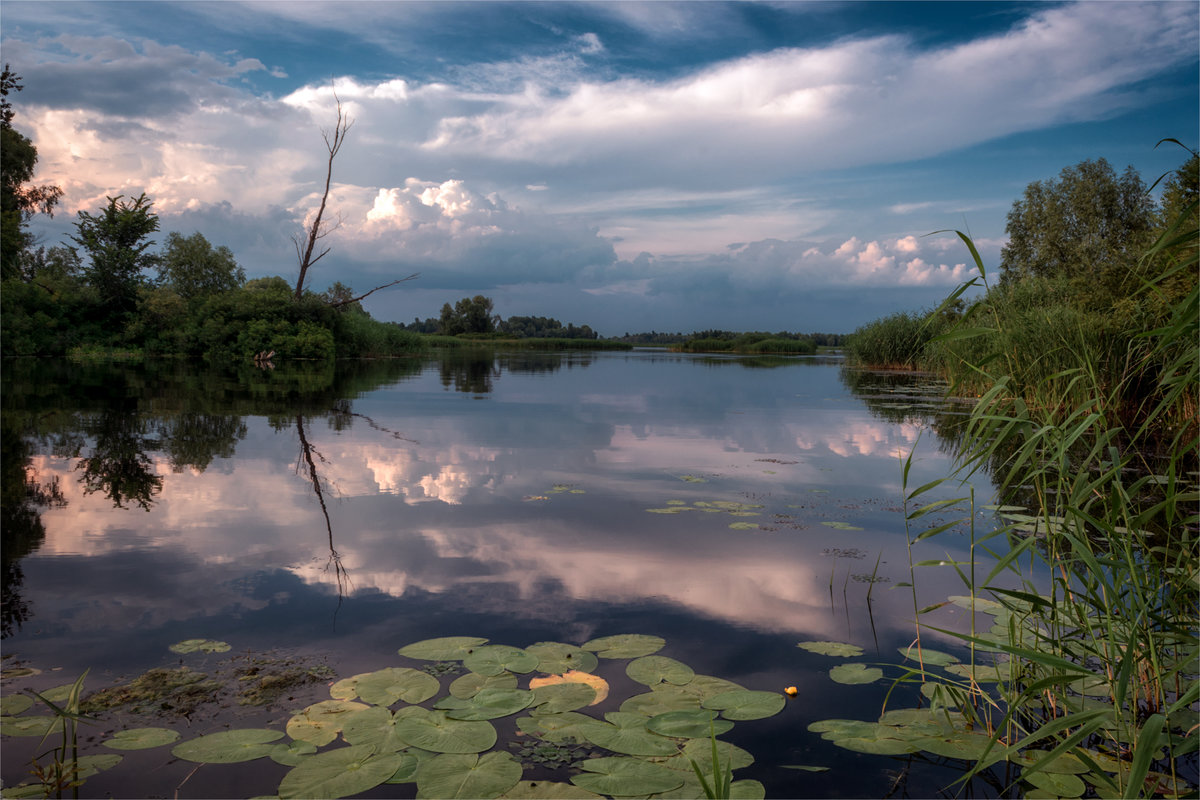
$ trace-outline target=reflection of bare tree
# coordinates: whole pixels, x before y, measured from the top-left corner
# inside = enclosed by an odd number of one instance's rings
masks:
[[[296,468],[298,473],[305,468],[324,517],[328,536],[329,558],[327,569],[333,568],[338,588],[338,608],[344,599],[346,586],[349,581],[348,574],[341,562],[341,558],[335,547],[332,527],[316,462],[325,463],[325,459],[308,440],[305,432],[303,414],[297,414],[295,418],[300,445],[299,461]]]
[[[396,439],[414,444],[420,444],[415,440],[405,437],[400,433],[380,425],[367,415],[351,411],[348,400],[340,400],[335,403],[330,415],[329,424],[335,430],[339,431],[349,428],[353,418],[363,419],[372,428],[380,432],[385,433]]]

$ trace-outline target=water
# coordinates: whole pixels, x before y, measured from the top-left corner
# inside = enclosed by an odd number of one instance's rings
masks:
[[[88,670],[88,690],[123,682],[150,668],[185,664],[214,674],[254,659],[328,666],[340,677],[400,664],[397,648],[432,636],[471,635],[516,646],[638,632],[666,639],[662,654],[749,688],[776,692],[795,685],[799,692],[776,717],[738,723],[726,737],[757,758],[735,776],[762,781],[768,797],[884,796],[898,781],[910,796],[930,796],[958,776],[962,764],[856,754],[826,743],[806,726],[825,717],[875,718],[888,686],[844,686],[829,680],[828,669],[844,661],[800,650],[798,641],[833,640],[864,646],[862,661],[896,663],[913,637],[913,609],[964,592],[950,570],[925,570],[914,591],[897,585],[910,580],[903,511],[902,461],[915,446],[909,488],[947,475],[951,465],[936,435],[957,413],[907,396],[915,379],[848,373],[836,358],[747,359],[637,352],[593,354],[449,354],[445,357],[274,370],[207,371],[184,365],[121,368],[22,362],[4,365],[3,386],[5,666],[33,666],[40,674],[5,680],[5,694],[60,685]],[[128,753],[124,763],[87,780],[86,795],[210,797],[273,794],[287,768],[269,761],[197,767],[161,749]],[[190,738],[231,725],[283,728],[292,712],[328,695],[325,680],[261,710],[228,702],[146,721],[122,711],[85,730],[85,752],[111,752],[97,745],[114,728],[166,724]],[[4,785],[26,780],[38,739],[5,738]],[[912,559],[964,557],[965,533],[916,545]],[[190,637],[226,641],[231,653],[180,657],[166,648]],[[610,676],[616,701],[645,689],[616,673]],[[413,783],[381,787],[366,796],[414,796]],[[827,773],[800,772],[785,765],[828,766]],[[943,622],[962,625],[961,613],[948,606]],[[952,651],[953,640],[925,642]]]

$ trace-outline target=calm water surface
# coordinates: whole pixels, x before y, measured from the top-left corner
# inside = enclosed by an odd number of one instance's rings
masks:
[[[89,669],[88,689],[120,683],[152,667],[180,664],[211,671],[230,659],[264,657],[326,664],[340,677],[400,664],[397,648],[431,636],[474,635],[517,646],[626,633],[655,634],[668,640],[661,653],[754,690],[800,689],[782,713],[768,719],[738,723],[726,738],[754,754],[756,762],[735,776],[762,781],[769,797],[934,796],[958,775],[960,764],[852,754],[807,731],[808,723],[830,717],[875,718],[887,686],[843,686],[828,679],[836,660],[796,648],[802,640],[837,640],[865,647],[864,661],[896,662],[914,632],[905,537],[901,461],[915,447],[910,487],[947,475],[951,460],[940,448],[933,410],[904,397],[904,379],[849,374],[837,359],[751,360],[638,351],[612,354],[471,354],[296,370],[220,372],[181,366],[122,368],[15,362],[3,370],[5,666],[34,666],[41,674],[5,681],[4,693],[61,685]],[[126,762],[87,781],[87,796],[217,797],[273,794],[286,767],[269,762],[196,768],[161,749],[127,754]],[[283,727],[292,712],[328,694],[325,681],[263,710],[227,704],[172,721],[113,715],[86,732],[88,753],[115,727],[165,724],[191,737],[230,725]],[[38,740],[5,738],[4,785],[25,780]],[[963,591],[947,570],[930,570],[919,582],[915,604],[923,606]],[[967,539],[952,534],[917,546],[913,559],[962,557]],[[230,642],[229,654],[179,657],[167,646],[192,637]],[[615,702],[645,689],[612,674]],[[413,796],[413,784],[377,788],[367,796]],[[828,766],[828,772],[803,773],[785,765]]]

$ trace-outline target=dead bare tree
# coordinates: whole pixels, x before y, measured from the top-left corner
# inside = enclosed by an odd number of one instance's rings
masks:
[[[299,270],[294,294],[297,302],[301,300],[308,270],[331,251],[331,247],[325,246],[317,253],[318,242],[337,230],[343,224],[340,217],[332,224],[325,224],[324,219],[331,187],[332,173],[334,162],[354,122],[344,110],[340,99],[335,92],[337,119],[332,131],[323,130],[322,134],[328,153],[326,178],[320,204],[302,243],[300,235],[292,237],[299,263]],[[335,307],[356,302],[378,291],[418,277],[420,273],[415,273],[376,287],[357,297],[329,303]]]

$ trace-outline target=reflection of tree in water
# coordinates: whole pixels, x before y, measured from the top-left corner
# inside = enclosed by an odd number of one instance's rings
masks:
[[[340,554],[336,550],[331,522],[322,487],[322,480],[318,471],[317,462],[326,463],[324,458],[309,441],[305,432],[303,414],[295,414],[295,422],[300,445],[300,451],[296,468],[298,474],[303,471],[310,482],[317,499],[323,515],[328,538],[329,558],[327,569],[333,568],[338,589],[338,608],[345,597],[345,591],[348,580],[348,574],[341,562]]]
[[[148,511],[162,485],[162,478],[154,474],[152,461],[146,452],[160,449],[160,440],[152,436],[149,420],[137,413],[136,409],[117,406],[104,409],[85,426],[94,438],[90,455],[80,459],[76,467],[82,473],[81,478],[87,494],[101,492],[120,508],[131,502]]]
[[[186,468],[193,468],[203,473],[215,457],[230,458],[234,456],[237,442],[246,437],[247,429],[242,417],[232,415],[192,412],[185,412],[163,421],[160,430],[164,454],[168,456],[173,471],[179,472]]]
[[[56,477],[43,485],[30,471],[32,448],[10,425],[2,425],[0,429],[0,638],[6,638],[16,632],[29,617],[31,609],[21,594],[24,577],[19,561],[37,549],[44,540],[45,532],[40,515],[41,509],[66,506]]]
[[[468,350],[461,352],[452,352],[442,359],[439,366],[442,385],[447,389],[453,387],[455,391],[479,395],[486,394],[492,391],[494,380],[500,376],[502,370],[496,363],[494,355],[489,351]]]

